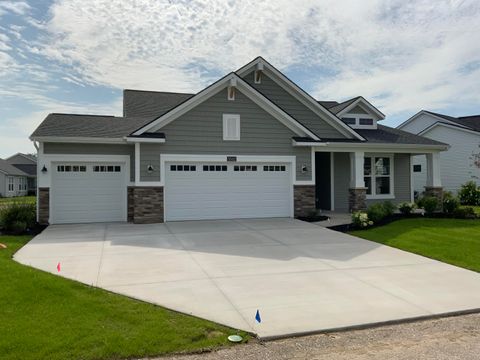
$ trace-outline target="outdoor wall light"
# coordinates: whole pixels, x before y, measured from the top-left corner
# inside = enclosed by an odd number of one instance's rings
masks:
[[[41,170],[42,173],[46,173],[47,171],[47,169],[45,165],[44,164]]]
[[[154,168],[150,163],[147,167],[147,171],[148,173],[152,173],[154,170]]]
[[[304,164],[305,165],[302,165],[301,169],[302,173],[306,173],[308,171],[308,167]]]

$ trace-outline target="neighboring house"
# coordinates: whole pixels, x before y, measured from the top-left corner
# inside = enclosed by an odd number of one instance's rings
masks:
[[[27,186],[28,194],[35,195],[37,186],[36,184],[37,172],[37,160],[35,156],[28,154],[18,153],[6,159],[8,163],[21,170],[28,175],[28,182]]]
[[[6,161],[0,158],[0,197],[8,197],[23,196],[27,195],[28,191],[28,174],[13,166]]]
[[[453,192],[457,192],[462,185],[468,181],[474,181],[480,186],[480,115],[460,117],[454,117],[422,110],[397,127],[400,129],[448,144],[450,145],[449,150],[440,154],[441,172],[441,178],[444,189]],[[413,164],[414,184],[414,190],[419,194],[423,192],[426,185],[427,175],[426,159],[424,155],[414,156]]]
[[[31,136],[38,151],[38,166],[45,171],[38,172],[39,221],[53,223],[115,221],[131,221],[138,223],[184,220],[306,216],[319,209],[345,212],[363,208],[376,201],[410,201],[412,197],[410,168],[412,154],[428,154],[432,168],[431,191],[437,194],[441,191],[438,173],[438,153],[448,148],[446,144],[377,124],[385,116],[361,96],[344,102],[318,102],[265,60],[258,57],[237,71],[230,73],[196,94],[124,90],[124,117],[60,114],[49,114]]]

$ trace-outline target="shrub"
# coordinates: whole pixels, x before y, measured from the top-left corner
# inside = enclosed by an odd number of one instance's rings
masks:
[[[469,206],[458,206],[453,213],[453,215],[455,218],[466,219],[472,219],[476,218],[476,214],[474,208]]]
[[[367,213],[358,211],[352,214],[352,222],[355,227],[363,228],[369,226],[373,225],[373,221],[369,220]]]
[[[439,202],[437,198],[432,196],[423,197],[421,201],[422,207],[428,215],[430,215],[434,213],[438,206],[438,202]]]
[[[390,201],[386,201],[382,204],[385,212],[386,216],[392,216],[397,208],[395,204],[394,204]]]
[[[460,201],[462,205],[469,205],[473,206],[480,205],[480,189],[476,184],[474,181],[470,181],[465,184],[461,186],[461,188],[458,193],[458,196]]]
[[[415,203],[407,202],[403,202],[399,204],[398,208],[400,212],[404,215],[408,215],[411,214],[416,207],[416,205]]]
[[[373,203],[375,204],[370,205],[367,210],[367,214],[369,219],[376,223],[384,219],[387,215],[387,214],[384,207],[382,203]]]
[[[459,207],[460,204],[457,198],[450,192],[445,192],[443,196],[443,211],[447,214],[453,214],[455,210]]]
[[[36,205],[33,203],[27,203],[13,202],[12,204],[4,207],[0,210],[0,227],[3,227],[6,231],[22,232],[31,227],[35,224],[36,218]]]

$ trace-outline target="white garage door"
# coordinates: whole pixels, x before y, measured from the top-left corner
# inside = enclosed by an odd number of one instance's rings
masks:
[[[165,217],[167,221],[182,220],[245,218],[272,217],[287,217],[292,216],[292,201],[293,201],[290,164],[253,164],[199,163],[166,163],[165,209]]]
[[[51,199],[50,218],[50,223],[82,223],[95,222],[126,221],[126,173],[125,164],[121,163],[54,163],[52,167],[52,184],[50,192]]]

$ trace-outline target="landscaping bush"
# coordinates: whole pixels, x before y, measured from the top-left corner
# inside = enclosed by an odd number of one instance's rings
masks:
[[[390,201],[386,201],[382,203],[386,216],[392,216],[397,208],[397,206]]]
[[[469,206],[459,206],[454,210],[453,215],[455,218],[464,219],[474,219],[476,218],[476,214],[474,208]]]
[[[36,205],[33,203],[26,203],[14,202],[7,206],[3,207],[0,211],[0,227],[7,231],[12,232],[20,233],[25,231],[25,230],[34,226],[36,221]]]
[[[428,215],[430,215],[434,213],[438,206],[438,202],[439,202],[437,198],[432,196],[422,197],[420,204],[421,202],[421,206],[425,211]]]
[[[368,214],[364,212],[357,211],[352,214],[352,223],[355,227],[360,228],[365,228],[365,227],[373,225],[373,221],[369,220]]]
[[[460,204],[459,200],[450,192],[445,192],[443,196],[443,211],[447,214],[453,214]]]
[[[410,215],[416,207],[416,205],[415,203],[407,202],[403,202],[399,204],[398,208],[400,212],[404,215]]]
[[[470,181],[465,184],[461,186],[461,188],[458,193],[459,200],[462,205],[469,205],[473,206],[480,205],[480,187],[477,187],[476,183],[474,181]]]
[[[377,223],[384,219],[387,215],[385,208],[382,203],[374,203],[368,207],[367,212],[368,218],[374,222],[375,223]]]

